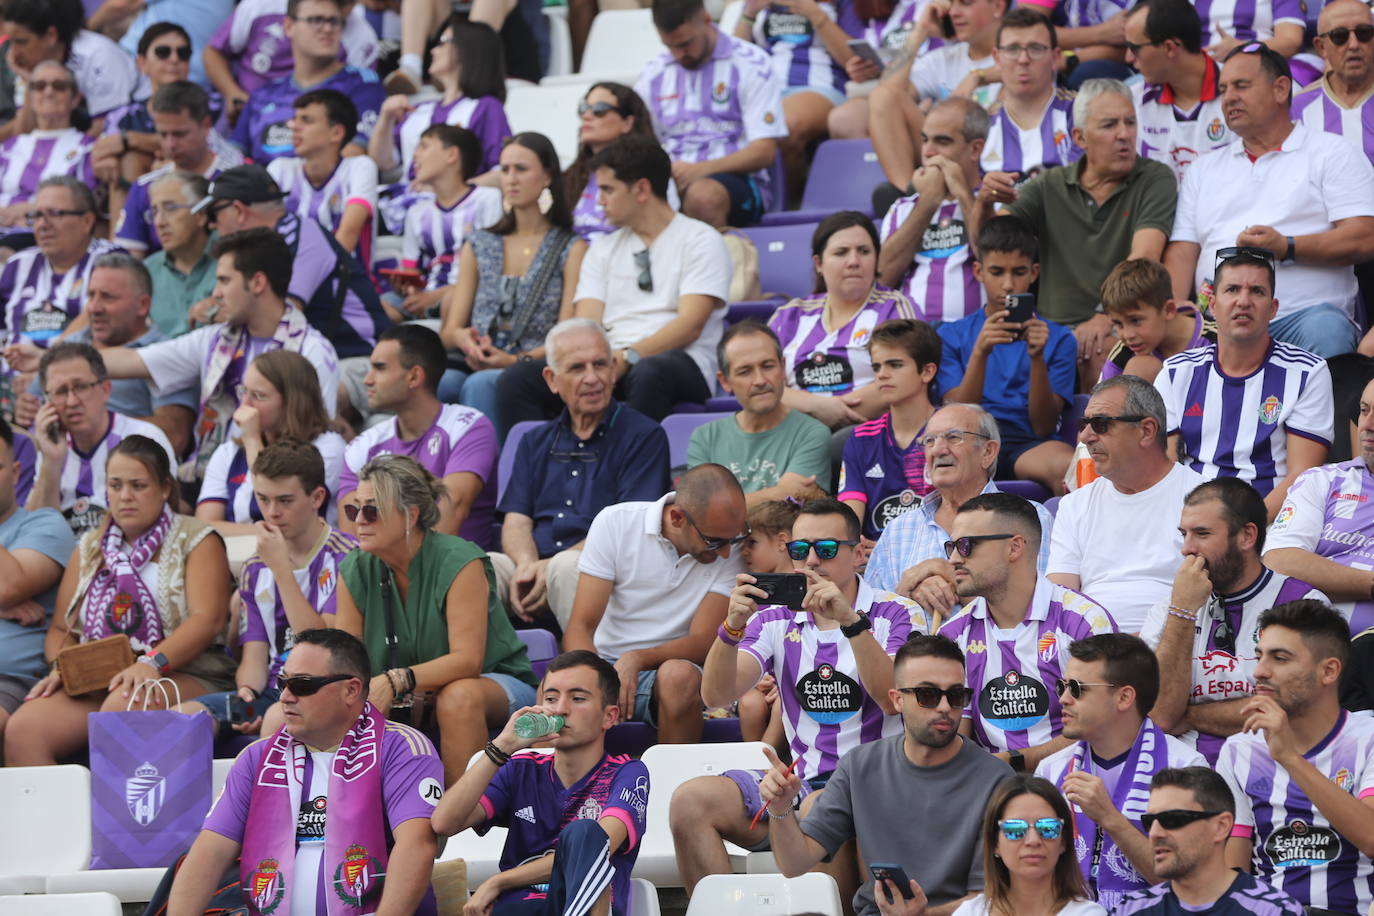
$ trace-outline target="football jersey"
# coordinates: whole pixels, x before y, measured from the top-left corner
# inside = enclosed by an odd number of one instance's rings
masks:
[[[1306,29],[1302,0],[1195,0],[1194,4],[1201,22],[1202,46],[1209,47],[1224,39],[1223,33],[1241,43],[1253,40],[1267,41],[1273,37],[1275,25],[1286,22],[1295,24]]]
[[[246,451],[231,439],[218,444],[206,465],[196,505],[214,502],[224,505],[226,520],[247,525],[264,519],[256,500]],[[316,437],[312,443],[323,459],[325,471],[326,501],[319,512],[333,524],[337,522],[337,509],[335,500],[338,495],[345,443],[339,434],[331,430]]]
[[[855,426],[845,442],[837,498],[842,501],[858,501],[864,503],[862,518],[864,536],[876,541],[890,520],[917,508],[922,498],[933,489],[925,474],[925,455],[920,441],[924,433],[924,426],[906,448],[898,447],[892,432],[891,415],[889,411],[878,418]]]
[[[285,196],[285,207],[302,219],[314,219],[332,233],[337,232],[346,207],[352,204],[360,204],[368,210],[369,218],[359,235],[358,245],[354,251],[366,265],[371,263],[372,244],[376,233],[376,212],[378,197],[378,170],[375,162],[368,156],[342,157],[331,174],[319,188],[306,176],[304,160],[293,155],[272,160],[267,166],[268,172],[276,180]]]
[[[844,69],[831,56],[809,20],[800,13],[775,5],[770,5],[761,10],[753,24],[752,35],[754,43],[769,52],[775,77],[786,87],[823,87],[843,92],[848,78]],[[841,1],[838,17],[835,4],[826,0],[817,3],[827,17],[835,21],[848,36],[857,37],[863,25],[850,2]]]
[[[768,324],[779,340],[788,374],[788,386],[814,393],[836,395],[870,384],[874,377],[867,347],[873,329],[887,320],[916,317],[910,301],[900,293],[875,284],[864,303],[844,325],[833,330],[825,325],[828,296],[824,293],[791,302],[775,311]]]
[[[1222,100],[1217,88],[1220,66],[1211,56],[1203,52],[1207,63],[1199,103],[1188,112],[1177,107],[1172,87],[1167,84],[1149,84],[1138,80],[1131,87],[1138,121],[1139,154],[1157,160],[1171,168],[1180,184],[1187,166],[1198,157],[1228,144],[1234,137],[1226,124],[1222,109]]]
[[[92,240],[86,252],[77,263],[63,273],[57,274],[38,247],[25,249],[14,254],[0,270],[0,305],[3,309],[2,323],[5,330],[45,347],[80,313],[85,304],[86,292],[94,262],[102,253],[123,251],[116,243],[97,238]]]
[[[1320,81],[1295,94],[1292,101],[1292,117],[1312,129],[1340,136],[1374,162],[1374,90],[1370,91],[1352,107],[1346,107],[1335,100],[1328,90],[1328,79],[1324,76]]]
[[[973,273],[974,253],[969,239],[965,217],[959,204],[951,199],[940,204],[923,234],[912,264],[904,275],[901,288],[913,305],[918,318],[933,324],[958,320],[982,308],[984,303],[984,288]],[[886,242],[910,216],[919,202],[919,194],[912,194],[893,203],[881,222],[881,239]]]
[[[46,178],[65,175],[75,177],[91,187],[96,186],[90,155],[95,139],[73,128],[53,130],[35,130],[12,137],[0,144],[0,207],[32,200],[41,181]]]
[[[1024,181],[1048,168],[1070,164],[1082,156],[1082,151],[1072,139],[1074,92],[1056,88],[1038,123],[1030,128],[1023,128],[1014,121],[1000,99],[990,109],[990,129],[980,160],[984,172],[1001,171],[1021,173],[1019,181]]]
[[[429,196],[410,207],[406,212],[403,242],[402,265],[408,268],[418,268],[425,276],[425,290],[436,290],[457,282],[458,254],[473,230],[488,228],[503,216],[502,193],[498,188],[469,185],[469,190],[459,201],[447,208],[439,204],[435,197]]]
[[[1205,909],[1206,916],[1304,916],[1306,910],[1293,898],[1246,873],[1237,872],[1232,885],[1224,895]],[[1121,901],[1113,912],[1113,916],[1192,916],[1200,912],[1196,907],[1182,905],[1168,881],[1129,895]]]
[[[349,97],[354,103],[359,115],[356,133],[348,142],[366,147],[386,93],[375,72],[345,65],[341,70],[309,87],[300,87],[293,74],[263,86],[252,93],[240,114],[230,138],[254,163],[265,166],[274,159],[295,154],[288,123],[294,114],[293,102],[302,92],[334,88]]]

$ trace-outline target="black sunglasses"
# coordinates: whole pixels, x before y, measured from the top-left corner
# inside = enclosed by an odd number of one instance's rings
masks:
[[[896,688],[899,692],[914,697],[918,705],[924,708],[933,709],[938,707],[942,697],[947,700],[951,709],[960,709],[966,707],[973,697],[973,689],[963,685],[956,685],[943,690],[937,687],[931,686],[900,687]]]
[[[1351,28],[1342,26],[1331,29],[1324,33],[1320,33],[1317,37],[1322,37],[1327,39],[1337,46],[1342,46],[1346,44],[1352,33],[1358,42],[1367,44],[1374,40],[1374,25],[1362,24]]]
[[[1229,246],[1217,249],[1215,254],[1214,277],[1217,268],[1225,262],[1239,258],[1260,260],[1266,263],[1273,270],[1275,263],[1275,254],[1268,249],[1252,246]]]
[[[1211,616],[1214,624],[1212,636],[1214,647],[1219,650],[1231,654],[1235,653],[1235,634],[1225,607],[1219,600],[1212,603]]]
[[[623,116],[622,110],[615,104],[603,101],[589,103],[584,101],[578,104],[577,111],[579,117],[589,113],[599,118],[611,113],[615,113]]]
[[[1098,683],[1082,682],[1076,679],[1067,679],[1057,678],[1056,683],[1056,693],[1061,696],[1067,691],[1076,700],[1081,698],[1085,688],[1098,686],[1111,688],[1115,688],[1120,685],[1109,683]]]
[[[1138,55],[1142,47],[1154,47],[1159,45],[1163,42],[1153,41],[1149,41],[1141,43],[1136,43],[1127,41],[1123,43],[1127,50],[1134,55]]]
[[[1154,813],[1147,813],[1142,815],[1140,819],[1144,831],[1148,834],[1156,821],[1166,830],[1178,830],[1195,822],[1216,816],[1225,812],[1215,811],[1198,811],[1178,809]]]
[[[379,508],[374,504],[368,504],[360,506],[353,504],[347,504],[343,507],[346,518],[350,522],[355,522],[361,516],[363,521],[369,524],[374,524],[378,521],[380,514]]]
[[[828,538],[811,541],[805,540],[795,540],[787,542],[785,546],[790,559],[801,561],[806,560],[810,552],[814,548],[817,555],[821,560],[830,560],[836,556],[841,545],[848,546],[855,546],[859,541]]]
[[[1009,539],[1017,536],[1013,534],[991,534],[978,536],[966,536],[944,542],[944,552],[946,557],[956,550],[964,559],[969,557],[979,542]]]
[[[1103,435],[1107,433],[1114,422],[1120,422],[1137,423],[1142,421],[1145,417],[1138,415],[1110,416],[1086,416],[1080,417],[1078,422],[1080,433],[1090,426],[1096,435]]]
[[[192,48],[188,45],[175,47],[164,45],[155,47],[151,49],[153,55],[160,60],[167,60],[174,52],[181,61],[190,61],[192,54]]]
[[[650,252],[647,248],[633,254],[635,265],[639,272],[637,284],[642,291],[653,292],[653,280],[651,270]]]
[[[324,676],[299,675],[281,679],[280,685],[297,697],[304,697],[314,695],[327,685],[357,677],[351,674],[335,674]]]
[[[689,513],[682,506],[677,507],[692,526],[705,545],[705,550],[714,551],[726,546],[736,546],[747,540],[750,534],[750,530],[747,526],[743,532],[733,538],[724,538],[708,536],[704,534]]]

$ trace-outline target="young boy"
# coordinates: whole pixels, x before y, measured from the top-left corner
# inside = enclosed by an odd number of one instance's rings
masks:
[[[1075,396],[1077,347],[1071,330],[1033,315],[1025,322],[1007,321],[1013,296],[1027,293],[1039,274],[1037,238],[1025,223],[1012,216],[999,216],[989,220],[979,233],[974,271],[985,290],[987,304],[982,310],[938,328],[944,347],[938,381],[945,402],[979,403],[998,420],[1001,438],[996,477],[1036,481],[1057,495],[1064,492],[1063,476],[1072,457],[1073,447],[1054,437],[1064,406]]]
[[[330,231],[345,250],[356,253],[365,266],[371,263],[378,190],[378,168],[368,156],[342,156],[342,150],[353,137],[358,120],[357,108],[346,95],[334,89],[320,89],[304,93],[295,99],[290,127],[295,156],[275,159],[268,163],[267,170],[286,195],[285,207],[303,219],[314,219]]]
[[[1160,263],[1148,259],[1130,259],[1117,264],[1104,280],[1100,295],[1104,310],[1110,319],[1118,341],[1109,353],[1101,374],[1101,381],[1123,374],[1130,374],[1153,382],[1165,359],[1185,350],[1203,346],[1217,339],[1215,321],[1201,314],[1191,303],[1178,303],[1173,297],[1169,274]]]
[[[940,367],[942,346],[939,335],[928,323],[909,319],[892,319],[877,326],[871,335],[868,347],[880,398],[888,410],[879,418],[857,425],[844,445],[838,499],[850,507],[863,522],[863,538],[875,542],[887,524],[900,515],[913,510],[932,488],[926,478],[924,450],[920,442],[928,419],[935,409],[931,399],[931,385]]]

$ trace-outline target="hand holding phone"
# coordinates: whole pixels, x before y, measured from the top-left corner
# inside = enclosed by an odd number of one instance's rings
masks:
[[[767,593],[768,597],[763,603],[785,606],[793,610],[801,610],[807,589],[807,579],[805,575],[797,573],[788,574],[766,573],[754,574],[756,588]]]
[[[1006,296],[1006,307],[1008,311],[1005,321],[1023,326],[1035,316],[1036,297],[1030,293],[1022,293]]]
[[[869,867],[876,885],[881,885],[885,882],[892,882],[901,893],[902,897],[908,900],[913,899],[915,895],[911,887],[911,881],[900,864],[871,863]],[[878,897],[878,889],[875,887],[875,897]]]

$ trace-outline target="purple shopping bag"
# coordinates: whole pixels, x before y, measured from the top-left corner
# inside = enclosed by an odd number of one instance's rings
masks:
[[[88,726],[92,796],[92,869],[151,867],[169,867],[188,849],[198,833],[211,804],[213,725],[209,715],[186,715],[173,711],[96,712],[89,715]]]

